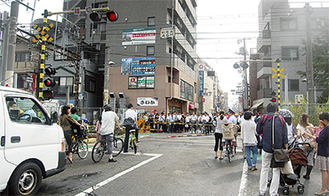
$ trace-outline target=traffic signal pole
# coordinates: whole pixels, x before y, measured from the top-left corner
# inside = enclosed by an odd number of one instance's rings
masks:
[[[44,11],[43,17],[44,15],[43,22],[43,26],[41,34],[42,35],[41,48],[40,62],[39,77],[39,91],[38,96],[39,100],[42,100],[43,98],[43,84],[44,72],[45,62],[46,44],[46,40],[47,40],[44,35],[45,35],[45,29],[47,26],[47,22],[48,12],[49,11],[45,10]]]
[[[43,99],[43,89],[44,69],[46,61],[45,59],[46,49],[46,43],[47,39],[45,36],[47,31],[46,28],[48,28],[47,25],[47,17],[50,16],[60,14],[71,13],[75,13],[75,11],[74,10],[70,11],[56,12],[48,12],[48,10],[44,10],[43,17],[44,15],[43,22],[43,27],[41,32],[39,33],[42,35],[41,44],[40,66],[39,73],[39,82],[38,95],[38,99],[41,100]],[[109,10],[109,8],[107,7],[105,8],[95,8],[87,10],[88,9],[78,10],[81,12],[104,11],[102,12],[105,12]],[[79,61],[81,60],[80,58]]]

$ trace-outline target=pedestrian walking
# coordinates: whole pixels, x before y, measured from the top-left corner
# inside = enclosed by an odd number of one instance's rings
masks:
[[[218,157],[218,148],[219,146],[219,160],[221,160],[223,159],[222,155],[223,149],[222,140],[223,136],[222,129],[222,123],[226,123],[229,122],[228,120],[224,118],[224,111],[220,111],[220,112],[216,117],[216,122],[217,126],[216,127],[214,137],[215,135],[215,145],[214,149],[215,155],[215,159],[217,159]]]
[[[277,116],[274,120],[274,126],[275,128],[273,131],[272,126],[273,118],[277,113],[278,109],[278,105],[274,103],[269,103],[267,106],[267,112],[269,113],[261,118],[265,118],[265,122],[261,119],[257,125],[256,130],[258,135],[263,133],[262,141],[261,139],[261,144],[263,148],[262,155],[262,167],[260,177],[259,187],[260,195],[265,195],[267,188],[268,178],[270,167],[271,161],[273,156],[272,141],[272,131],[275,132],[274,133],[275,146],[273,147],[276,149],[288,148],[287,129],[285,125],[283,117]],[[269,190],[270,196],[277,196],[278,192],[280,177],[280,168],[273,168],[272,174],[273,173],[271,182]]]
[[[241,125],[241,134],[243,142],[245,148],[246,156],[246,160],[248,165],[248,169],[251,170],[257,170],[256,164],[257,162],[257,140],[256,136],[257,134],[256,129],[256,125],[254,121],[252,119],[252,113],[248,111],[244,113],[244,120]],[[251,161],[250,152],[251,150],[253,154],[253,159],[251,164]]]
[[[133,112],[133,104],[129,103],[127,107],[129,108],[124,114],[124,124],[123,124],[125,127],[126,128],[125,133],[124,147],[124,151],[125,153],[128,152],[128,146],[129,140],[130,130],[138,128],[136,127],[137,123],[137,114],[134,110]],[[136,130],[135,133],[136,140],[138,143],[138,130]]]
[[[315,152],[314,147],[315,149],[315,143],[316,142],[312,141],[312,137],[305,135],[305,133],[311,134],[313,137],[314,133],[314,126],[310,123],[309,122],[309,115],[305,113],[301,114],[299,123],[296,128],[297,130],[297,138],[299,138],[299,142],[302,143],[307,143],[311,145],[304,145],[300,147],[305,153],[307,156],[308,162],[306,170],[306,174],[303,177],[304,179],[309,180],[310,178],[310,174],[312,170],[313,166],[313,160]],[[297,171],[296,174],[299,175],[301,171]]]
[[[108,163],[109,162],[117,162],[117,160],[113,159],[112,151],[114,131],[115,125],[115,123],[120,130],[122,129],[118,121],[119,119],[116,113],[114,112],[113,111],[112,107],[111,107],[107,105],[105,108],[104,112],[102,114],[102,124],[100,129],[100,133],[105,140],[106,141],[109,157]]]
[[[72,139],[72,134],[71,125],[75,124],[81,127],[83,127],[84,126],[80,124],[75,120],[74,120],[70,114],[71,114],[71,111],[70,106],[66,105],[62,107],[62,109],[60,117],[60,126],[62,127],[64,134],[65,139],[68,146],[68,150],[67,150],[69,154],[67,158],[71,164],[72,162],[73,164],[72,153],[72,148],[73,144]]]
[[[322,176],[322,186],[321,190],[315,193],[315,195],[321,195],[329,193],[329,177],[328,173],[329,169],[329,121],[329,114],[328,112],[324,112],[319,115],[319,119],[325,124],[325,128],[321,131],[318,137],[316,137],[307,132],[304,134],[316,140],[317,144],[318,144],[317,149],[317,155],[315,163],[315,168],[320,169]]]

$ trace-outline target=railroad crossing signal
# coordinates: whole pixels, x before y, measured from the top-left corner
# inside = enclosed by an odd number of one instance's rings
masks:
[[[33,28],[39,32],[39,34],[35,36],[36,37],[32,39],[33,44],[34,43],[38,40],[41,40],[42,42],[41,38],[42,40],[42,35],[47,41],[47,38],[49,42],[52,42],[53,40],[52,36],[51,38],[49,34],[46,34],[46,32],[48,32],[52,27],[53,29],[54,25],[53,23],[50,23],[48,27],[44,27],[44,29],[40,28],[42,27],[37,27],[39,26],[35,24],[33,27]]]
[[[284,74],[283,76],[282,71],[284,71],[284,68],[279,69],[279,67],[277,71],[275,68],[272,68],[272,72],[273,71],[276,73],[272,75],[272,78],[275,78],[277,76],[283,78],[284,78]]]

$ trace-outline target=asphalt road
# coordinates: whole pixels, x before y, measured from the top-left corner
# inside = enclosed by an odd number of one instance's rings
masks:
[[[76,155],[73,156],[73,164],[67,163],[67,167],[65,171],[52,177],[43,180],[38,195],[88,195],[85,193],[90,193],[94,195],[200,195],[258,195],[259,181],[259,177],[261,166],[261,161],[257,161],[257,166],[260,170],[248,172],[240,143],[236,154],[231,163],[226,159],[220,161],[214,159],[213,147],[214,143],[214,136],[180,137],[168,138],[169,134],[163,133],[157,133],[158,134],[143,135],[139,144],[138,154],[133,154],[131,149],[129,153],[118,155],[116,163],[107,163],[108,157],[104,157],[99,163],[94,163],[91,159],[90,152],[86,159],[81,159]],[[303,195],[312,195],[321,188],[321,176],[319,170],[313,169],[310,181],[305,182],[305,191]],[[298,195],[296,187],[290,189],[290,195]],[[279,193],[283,196],[281,188]],[[306,180],[301,179],[302,183]]]

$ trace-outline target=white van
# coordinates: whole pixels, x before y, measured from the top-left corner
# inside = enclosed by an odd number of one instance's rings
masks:
[[[17,89],[6,87],[0,87],[0,135],[1,139],[0,144],[0,192],[5,191],[5,194],[22,195],[35,195],[40,187],[42,178],[46,178],[65,170],[66,159],[65,148],[65,140],[62,129],[57,123],[57,113],[54,113],[50,118],[47,112],[37,99],[27,92]]]

